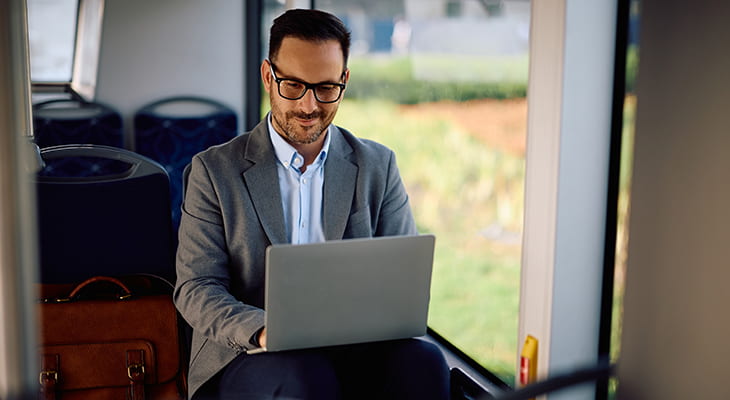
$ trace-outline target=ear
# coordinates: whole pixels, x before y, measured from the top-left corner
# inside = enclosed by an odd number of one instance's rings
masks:
[[[268,59],[263,59],[260,69],[261,78],[263,83],[264,88],[266,92],[270,92],[271,83],[273,79],[269,65],[270,65]]]
[[[345,71],[344,76],[344,82],[346,85],[349,81],[350,73],[350,71],[348,67]]]

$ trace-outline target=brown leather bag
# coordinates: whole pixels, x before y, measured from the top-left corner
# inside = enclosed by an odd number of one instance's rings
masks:
[[[42,285],[40,308],[40,398],[66,400],[99,400],[186,399],[186,364],[183,355],[183,331],[179,329],[179,318],[172,301],[170,284],[160,278],[149,275],[139,275],[122,278],[94,277],[73,287],[66,285]]]

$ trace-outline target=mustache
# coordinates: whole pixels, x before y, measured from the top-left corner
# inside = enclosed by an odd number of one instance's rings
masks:
[[[307,119],[320,118],[325,114],[321,111],[315,111],[311,113],[292,112],[288,112],[287,115],[289,118],[296,117],[294,118]]]

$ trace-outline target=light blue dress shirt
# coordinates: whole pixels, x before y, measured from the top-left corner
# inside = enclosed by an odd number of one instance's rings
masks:
[[[299,244],[319,242],[325,241],[323,226],[322,206],[324,179],[324,167],[330,143],[330,137],[331,127],[327,128],[325,140],[321,151],[312,164],[302,173],[299,168],[303,166],[304,157],[300,154],[275,131],[271,123],[271,114],[267,116],[269,134],[276,154],[278,178],[282,200],[287,238],[291,244]]]

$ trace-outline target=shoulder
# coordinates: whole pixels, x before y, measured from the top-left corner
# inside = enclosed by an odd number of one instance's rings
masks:
[[[216,163],[231,159],[234,154],[244,154],[250,133],[245,133],[247,134],[240,135],[224,143],[212,146],[196,154],[193,158],[197,158],[207,163]]]
[[[224,143],[212,146],[194,156],[193,161],[200,161],[205,165],[214,168],[224,168],[230,170],[244,170],[250,166],[252,162],[258,162],[262,156],[271,146],[266,129],[265,123],[261,123],[252,130],[236,137]]]
[[[336,126],[335,129],[339,131],[339,135],[343,140],[344,145],[350,149],[357,160],[366,160],[379,163],[384,161],[386,162],[391,159],[394,155],[393,151],[385,145],[375,141],[358,137],[346,129],[341,127]]]

